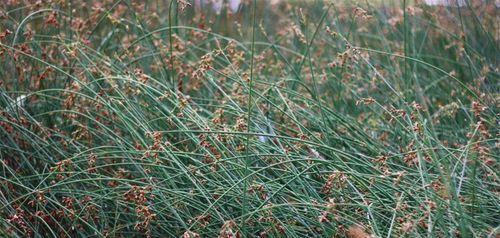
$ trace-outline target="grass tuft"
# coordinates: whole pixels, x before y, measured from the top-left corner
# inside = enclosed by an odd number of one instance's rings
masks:
[[[243,1],[236,12],[224,5],[217,11],[199,1],[64,1],[32,2],[9,0],[0,5],[0,236],[5,237],[419,237],[498,237],[500,223],[498,125],[499,36],[495,1],[468,1],[462,6],[430,6],[418,1]]]

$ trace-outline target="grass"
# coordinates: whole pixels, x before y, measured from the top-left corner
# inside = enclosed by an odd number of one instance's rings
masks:
[[[261,1],[245,2],[235,14],[225,9],[218,15],[208,7],[183,6],[184,1],[73,1],[33,3],[10,1],[0,4],[0,207],[0,235],[7,237],[380,237],[494,237],[499,236],[498,131],[498,26],[494,1],[471,1],[467,7],[433,7],[411,1],[304,1],[284,2],[274,5]]]

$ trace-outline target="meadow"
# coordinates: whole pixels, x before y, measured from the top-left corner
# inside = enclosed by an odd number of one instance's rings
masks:
[[[500,237],[499,132],[499,4],[493,0],[467,0],[460,6],[428,5],[418,0],[339,1],[335,0],[285,1],[244,0],[236,8],[224,3],[217,9],[203,1],[175,0],[49,0],[45,1],[3,0],[0,8],[0,237],[213,237],[228,238],[251,237]]]

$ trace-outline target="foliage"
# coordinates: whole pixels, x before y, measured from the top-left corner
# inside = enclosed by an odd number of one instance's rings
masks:
[[[471,1],[464,7],[428,6],[420,2],[322,1],[244,1],[236,13],[224,7],[218,15],[209,8],[183,1],[32,1],[8,0],[0,5],[0,192],[0,235],[12,237],[313,237],[420,237],[496,237],[499,231],[498,96],[498,17],[494,1]]]

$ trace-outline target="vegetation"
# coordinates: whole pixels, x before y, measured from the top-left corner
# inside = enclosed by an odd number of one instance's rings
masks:
[[[0,4],[0,236],[5,237],[425,237],[498,237],[500,221],[499,170],[499,93],[499,17],[495,1],[468,1],[465,7],[428,6],[419,1],[243,1],[237,13],[223,7],[219,14],[209,7],[187,1],[78,0],[38,1],[6,0]]]

